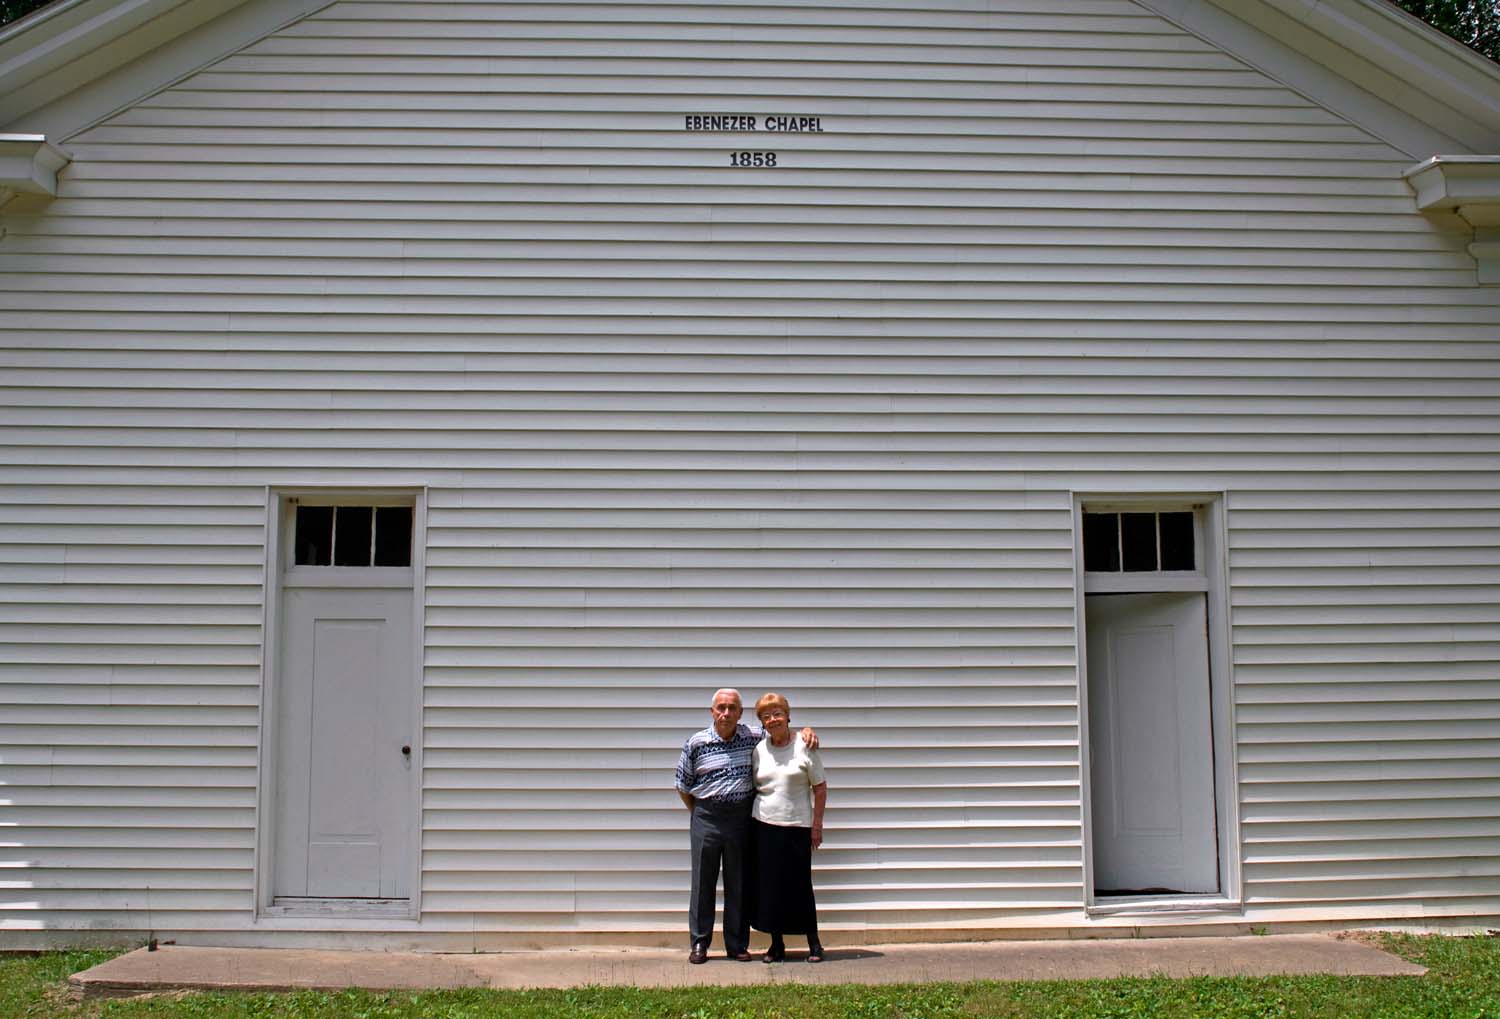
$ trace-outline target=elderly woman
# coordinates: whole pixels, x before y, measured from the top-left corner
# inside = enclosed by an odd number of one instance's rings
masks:
[[[756,791],[751,820],[753,867],[749,877],[752,927],[773,937],[762,962],[778,962],[785,959],[784,934],[804,934],[808,940],[808,963],[822,962],[824,953],[818,936],[810,854],[821,845],[827,785],[820,756],[790,729],[790,705],[784,696],[768,692],[756,702],[756,713],[767,736],[755,749],[753,760]]]

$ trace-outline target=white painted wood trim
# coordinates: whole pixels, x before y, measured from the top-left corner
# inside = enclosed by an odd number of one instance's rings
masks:
[[[424,486],[416,491],[413,509],[412,536],[411,624],[413,628],[412,647],[414,677],[410,685],[411,695],[409,744],[412,748],[410,760],[415,774],[410,808],[415,812],[409,849],[408,919],[413,922],[420,921],[422,892],[424,815],[424,780],[426,653],[426,568],[428,489]]]
[[[1138,0],[1140,5],[1215,46],[1221,47],[1252,67],[1418,159],[1435,152],[1486,148],[1500,136],[1500,118],[1488,125],[1454,112],[1451,108],[1420,95],[1411,99],[1417,108],[1405,109],[1396,96],[1400,83],[1389,71],[1374,65],[1266,3],[1235,3],[1230,11],[1212,0]]]
[[[1206,573],[1185,571],[1180,573],[1127,573],[1109,574],[1087,573],[1084,578],[1085,593],[1139,593],[1209,591],[1209,581]]]
[[[49,143],[43,134],[0,134],[0,192],[57,195],[58,172],[72,160],[69,154]]]
[[[1075,492],[1070,494],[1072,518],[1075,606],[1074,643],[1076,661],[1076,690],[1078,726],[1076,737],[1079,765],[1079,797],[1083,887],[1082,896],[1086,915],[1094,903],[1093,826],[1091,812],[1091,758],[1088,739],[1087,648],[1085,637],[1086,599],[1082,522],[1085,497]]]
[[[1453,110],[1493,129],[1497,123],[1497,110],[1492,99],[1485,98],[1500,86],[1500,66],[1387,0],[1263,0],[1269,5],[1287,14],[1325,40],[1332,40],[1364,56],[1371,64],[1438,99]],[[1234,0],[1212,0],[1220,6],[1233,9],[1244,5]]]
[[[1206,500],[1202,523],[1204,550],[1209,583],[1207,603],[1210,668],[1210,692],[1215,760],[1215,784],[1218,831],[1221,898],[1243,909],[1242,858],[1239,801],[1238,741],[1235,720],[1235,684],[1233,671],[1232,636],[1228,541],[1227,493],[1216,493]]]
[[[1437,155],[1408,169],[1403,176],[1415,193],[1417,208],[1425,213],[1454,213],[1475,230],[1474,239],[1467,249],[1476,261],[1478,281],[1481,285],[1500,285],[1500,155]]]
[[[37,69],[18,69],[14,78],[0,73],[0,96],[9,97],[0,107],[0,127],[41,131],[63,140],[146,98],[246,46],[330,4],[333,0],[215,0],[211,3],[178,4],[163,15],[124,35],[88,36],[96,49],[86,51],[89,60],[73,59],[29,82],[26,76]],[[16,36],[16,44],[28,43],[24,34]]]
[[[1417,206],[1420,211],[1455,210],[1473,226],[1500,226],[1500,155],[1436,155],[1404,171],[1403,176],[1415,193]]]
[[[260,700],[257,730],[256,838],[252,860],[253,876],[254,918],[257,922],[271,903],[273,886],[270,880],[269,867],[274,855],[274,793],[277,778],[272,743],[268,737],[275,714],[275,676],[279,650],[280,574],[282,498],[274,487],[266,486],[264,490],[265,506],[265,549],[262,586],[262,632],[260,674]]]
[[[1237,754],[1235,740],[1233,682],[1231,670],[1227,557],[1227,532],[1223,493],[1164,493],[1155,497],[1148,493],[1094,495],[1072,492],[1075,584],[1075,636],[1078,682],[1080,785],[1085,913],[1089,916],[1111,916],[1139,909],[1176,913],[1242,910]],[[1088,728],[1086,594],[1108,591],[1154,592],[1199,590],[1206,592],[1210,695],[1220,895],[1207,897],[1096,898],[1094,892],[1091,787]],[[1082,519],[1085,506],[1098,509],[1147,508],[1173,509],[1190,505],[1201,510],[1201,521],[1197,529],[1205,573],[1178,577],[1146,574],[1124,574],[1117,578],[1087,573],[1083,568]],[[1091,578],[1109,582],[1103,586],[1092,586]]]
[[[244,2],[240,0],[203,0],[187,5],[180,0],[72,0],[40,9],[36,17],[23,19],[0,31],[0,123],[12,120],[132,61],[174,37]]]
[[[0,81],[13,90],[77,59],[180,5],[182,0],[60,0],[48,4],[0,29]]]

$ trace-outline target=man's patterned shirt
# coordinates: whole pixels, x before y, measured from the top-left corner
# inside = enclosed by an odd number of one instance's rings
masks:
[[[765,736],[760,727],[738,724],[734,736],[728,740],[721,739],[712,726],[693,734],[685,741],[675,774],[675,788],[699,800],[717,804],[727,804],[747,801],[754,796],[753,759],[754,750]]]

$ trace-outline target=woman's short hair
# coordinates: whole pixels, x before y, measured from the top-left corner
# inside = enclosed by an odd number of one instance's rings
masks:
[[[771,707],[779,707],[790,720],[790,705],[786,698],[779,693],[769,692],[760,697],[755,704],[756,717],[760,718],[763,711]]]

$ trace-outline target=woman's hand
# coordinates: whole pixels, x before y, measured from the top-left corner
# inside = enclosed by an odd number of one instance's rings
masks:
[[[823,832],[821,824],[814,824],[811,830],[811,845],[814,850],[819,849],[823,838]]]

